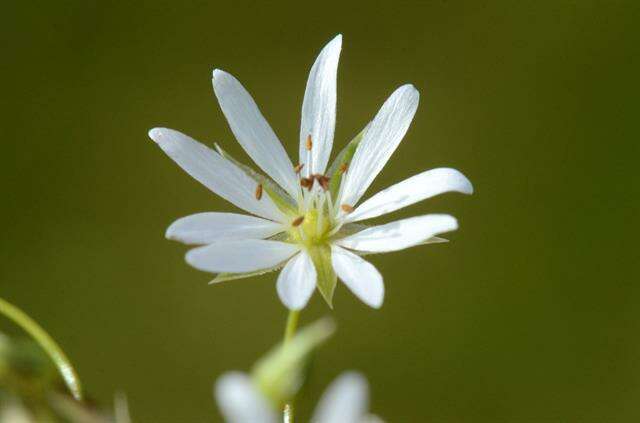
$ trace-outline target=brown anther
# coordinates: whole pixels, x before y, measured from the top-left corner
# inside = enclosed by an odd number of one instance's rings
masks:
[[[304,216],[300,216],[298,217],[292,221],[292,225],[293,227],[297,227],[302,224],[302,223],[304,220]]]
[[[330,178],[324,175],[316,175],[316,179],[324,191],[327,191],[329,188],[329,184]]]
[[[307,150],[311,150],[313,145],[311,134],[310,133],[307,137],[306,142],[306,148]]]
[[[258,184],[255,191],[255,198],[258,200],[260,200],[262,196],[263,192],[263,188],[262,184]]]
[[[341,207],[342,210],[347,213],[350,213],[354,211],[354,208],[351,206],[347,204],[342,204]]]
[[[310,178],[301,178],[300,181],[301,186],[304,188],[310,189],[313,184],[313,179],[312,177]]]
[[[304,166],[304,164],[303,163],[296,165],[294,168],[294,170],[296,174],[300,174],[301,171]]]
[[[348,164],[345,162],[340,165],[339,170],[340,174],[345,174],[348,169]]]

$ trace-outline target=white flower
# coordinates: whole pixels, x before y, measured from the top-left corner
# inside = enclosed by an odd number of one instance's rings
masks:
[[[220,273],[214,282],[258,274],[284,267],[278,278],[277,291],[284,304],[291,309],[301,309],[306,305],[316,286],[330,305],[337,278],[341,279],[354,294],[369,306],[377,308],[383,304],[384,290],[383,280],[378,270],[360,255],[395,251],[424,243],[445,241],[435,235],[457,229],[457,220],[451,216],[442,214],[423,215],[368,228],[358,222],[383,215],[445,192],[454,191],[470,194],[474,190],[468,179],[455,169],[442,168],[426,171],[387,188],[358,205],[370,185],[385,165],[407,131],[418,105],[419,94],[412,85],[403,85],[390,96],[370,123],[337,157],[331,167],[327,166],[333,143],[336,109],[336,76],[342,38],[339,34],[322,50],[311,69],[303,101],[298,165],[294,166],[277,137],[244,87],[232,75],[220,70],[213,71],[213,88],[234,135],[250,157],[270,178],[265,177],[237,162],[221,149],[214,151],[180,132],[163,128],[152,129],[148,134],[178,165],[213,192],[253,215],[209,212],[196,214],[177,220],[167,230],[167,237],[188,244],[205,245],[188,251],[186,261],[199,270]]]
[[[227,423],[274,423],[282,421],[282,412],[275,409],[267,398],[256,387],[248,375],[241,372],[230,372],[221,376],[216,383],[214,393],[217,403]],[[311,423],[347,423],[382,422],[377,417],[368,414],[368,386],[365,378],[357,372],[345,372],[332,382],[324,393],[315,409]]]

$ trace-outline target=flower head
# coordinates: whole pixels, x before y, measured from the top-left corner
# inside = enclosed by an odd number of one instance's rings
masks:
[[[436,235],[457,229],[457,220],[449,215],[431,214],[396,221],[383,225],[367,227],[358,222],[386,214],[444,192],[455,191],[470,194],[474,190],[467,178],[456,170],[447,168],[433,169],[411,177],[378,193],[361,203],[361,199],[397,147],[407,131],[418,106],[419,94],[412,85],[404,85],[393,92],[370,123],[338,155],[332,165],[328,167],[333,141],[336,111],[336,76],[342,38],[339,34],[322,50],[311,69],[303,100],[298,162],[294,165],[249,93],[232,75],[220,70],[213,71],[213,88],[232,131],[243,148],[267,177],[239,163],[218,146],[216,152],[180,132],[163,128],[152,129],[149,135],[167,154],[192,176],[212,191],[252,215],[208,212],[188,216],[174,222],[167,230],[167,237],[189,244],[204,245],[187,252],[186,261],[198,269],[219,274],[213,282],[259,274],[282,268],[277,281],[277,291],[284,304],[292,310],[305,307],[316,286],[330,306],[338,277],[366,305],[377,308],[382,305],[384,296],[383,278],[373,265],[361,257],[365,254],[395,251],[425,243],[445,241]]]
[[[281,414],[257,388],[249,376],[241,372],[229,372],[224,374],[217,380],[214,391],[215,398],[227,423],[244,423],[248,422],[263,423],[275,423],[282,420]],[[310,421],[314,423],[360,423],[382,421],[368,413],[368,385],[366,380],[361,374],[354,372],[345,372],[332,382],[322,396]]]

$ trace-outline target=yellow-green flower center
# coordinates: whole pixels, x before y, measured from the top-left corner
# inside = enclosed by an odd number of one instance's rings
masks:
[[[310,209],[302,216],[295,220],[289,230],[289,235],[292,242],[303,244],[310,247],[326,243],[328,239],[332,226],[330,221],[326,213],[319,214],[318,209]]]

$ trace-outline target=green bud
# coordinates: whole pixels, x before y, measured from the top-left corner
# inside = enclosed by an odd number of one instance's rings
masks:
[[[310,354],[330,337],[335,332],[335,325],[331,319],[324,318],[302,329],[289,342],[279,344],[256,363],[252,371],[252,378],[260,391],[271,400],[275,407],[279,407],[294,396],[303,383],[303,371]]]

